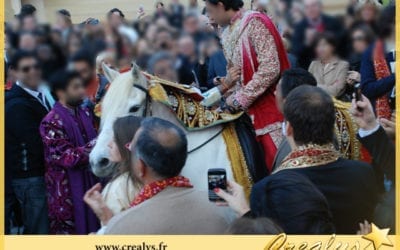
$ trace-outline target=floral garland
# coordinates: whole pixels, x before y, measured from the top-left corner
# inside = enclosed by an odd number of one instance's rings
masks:
[[[169,187],[192,188],[193,186],[188,179],[182,176],[178,176],[170,178],[159,181],[156,181],[147,185],[145,185],[139,193],[131,203],[131,207],[132,207],[136,206],[153,197],[168,187]]]

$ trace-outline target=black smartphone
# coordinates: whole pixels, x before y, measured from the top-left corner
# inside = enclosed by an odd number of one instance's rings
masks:
[[[215,194],[214,189],[217,188],[225,190],[227,189],[226,170],[221,168],[216,168],[214,169],[209,169],[208,172],[208,193],[209,199],[211,202],[224,201],[224,200]]]
[[[355,84],[354,87],[354,91],[356,102],[358,101],[362,101],[362,97],[361,84],[359,83],[357,84]]]

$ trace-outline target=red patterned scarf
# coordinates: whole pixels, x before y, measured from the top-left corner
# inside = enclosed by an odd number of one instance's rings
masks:
[[[378,40],[374,48],[373,53],[373,60],[375,73],[377,80],[387,77],[391,75],[391,73],[386,60],[385,55],[384,44],[382,40]],[[379,119],[380,118],[385,118],[389,120],[391,119],[391,109],[389,103],[389,98],[387,94],[384,95],[376,99],[376,113]]]
[[[193,187],[189,180],[189,179],[186,178],[182,176],[177,176],[167,179],[166,179],[159,181],[154,182],[144,186],[142,189],[132,202],[130,207],[133,207],[153,197],[168,187],[192,188]]]
[[[309,145],[300,146],[289,154],[283,161],[281,165],[273,172],[275,173],[279,171],[284,169],[297,168],[302,168],[318,166],[325,165],[336,161],[340,158],[340,153],[336,150],[333,144],[321,145],[311,144],[307,144]]]

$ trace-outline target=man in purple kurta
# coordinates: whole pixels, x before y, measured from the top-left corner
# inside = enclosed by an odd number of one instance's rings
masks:
[[[45,177],[48,194],[49,220],[51,234],[86,234],[97,231],[99,227],[99,223],[96,217],[83,201],[83,196],[88,189],[98,182],[95,176],[91,173],[89,165],[89,154],[94,145],[97,134],[93,124],[93,116],[87,109],[81,107],[85,94],[83,82],[77,73],[71,72],[60,72],[53,80],[51,85],[53,93],[57,95],[58,101],[53,108],[43,120],[40,127],[40,131],[44,145],[46,169]]]

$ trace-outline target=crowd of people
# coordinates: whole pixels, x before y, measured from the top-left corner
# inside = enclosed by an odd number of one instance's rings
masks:
[[[147,13],[139,6],[136,17],[128,17],[118,8],[111,9],[102,20],[90,17],[85,20],[72,20],[72,15],[66,8],[55,12],[55,23],[39,25],[35,6],[23,5],[19,13],[5,23],[5,233],[10,234],[274,234],[282,232],[290,234],[368,234],[369,223],[395,230],[395,36],[395,1],[351,0],[341,16],[326,15],[322,0],[251,0],[251,10],[246,10],[242,0],[204,0],[204,5],[194,0],[186,7],[177,0],[156,2],[154,13]],[[245,143],[256,143],[262,152],[261,161],[256,163],[263,168],[252,181],[250,198],[235,180],[228,180],[227,189],[212,189],[224,202],[209,202],[207,191],[196,188],[189,179],[181,175],[188,156],[188,142],[184,128],[160,118],[128,115],[113,121],[113,139],[105,146],[111,156],[106,160],[115,169],[111,176],[100,178],[93,174],[89,158],[102,124],[101,105],[113,79],[110,74],[130,72],[133,61],[143,71],[162,79],[194,88],[202,95],[201,107],[229,114],[244,114],[235,122],[239,133],[245,133],[251,137]],[[141,107],[133,107],[130,113],[136,113]],[[249,120],[250,127],[238,126]]]

